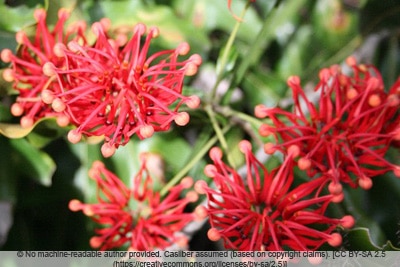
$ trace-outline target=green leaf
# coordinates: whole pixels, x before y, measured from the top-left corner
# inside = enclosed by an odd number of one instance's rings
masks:
[[[282,79],[286,79],[292,75],[297,75],[301,76],[311,55],[316,51],[310,51],[310,40],[314,33],[312,28],[309,26],[301,26],[296,32],[294,37],[289,44],[282,53],[282,56],[278,64],[278,73]]]
[[[52,182],[52,177],[55,170],[56,166],[54,162],[49,155],[32,146],[27,140],[23,139],[10,139],[11,146],[19,152],[16,160],[17,166],[20,166],[19,172],[20,171],[40,184],[46,186],[50,186]]]
[[[236,75],[233,84],[235,86],[240,83],[249,67],[257,64],[265,50],[275,38],[279,38],[282,33],[282,29],[294,27],[293,23],[298,20],[301,8],[302,10],[308,1],[304,0],[299,0],[297,1],[287,1],[275,8],[271,12],[265,20],[260,31],[252,37],[250,43],[251,45],[243,55],[244,56],[243,60],[236,70]]]
[[[163,149],[171,149],[171,147],[165,147],[163,139],[163,134],[157,134],[151,138],[140,140],[134,138],[124,146],[118,148],[115,154],[111,158],[115,171],[118,176],[128,186],[132,186],[132,179],[139,171],[142,163],[141,158],[143,154],[147,154],[147,170],[152,178],[152,185],[154,190],[159,191],[165,184],[167,179],[170,178],[168,174],[177,169],[173,166],[170,160],[171,156]],[[178,150],[180,145],[175,142]]]
[[[351,250],[352,250],[375,251],[380,249],[372,240],[370,233],[370,230],[367,228],[356,228],[349,231],[346,238]]]
[[[347,249],[352,250],[368,251],[385,250],[400,250],[400,248],[395,248],[389,240],[386,244],[382,245],[384,246],[379,246],[375,243],[374,242],[371,237],[370,231],[368,228],[364,228],[360,227],[361,228],[355,228],[351,230],[345,235],[346,241],[344,242],[348,243],[348,245]]]
[[[6,123],[0,123],[0,134],[12,139],[17,139],[25,137],[32,132],[32,131],[37,125],[43,121],[48,120],[54,120],[54,118],[46,117],[43,118],[37,121],[31,127],[27,127],[25,128],[20,126],[22,125],[18,124]]]
[[[28,128],[24,128],[19,124],[4,123],[0,123],[0,133],[5,136],[9,138],[16,138],[16,139],[25,137],[26,136],[33,130],[34,126]]]
[[[388,239],[381,240],[376,242],[378,244],[384,243],[388,240],[392,241],[395,245],[399,244],[398,234],[399,228],[399,218],[394,215],[400,213],[400,206],[395,204],[400,202],[400,179],[394,175],[394,174],[391,170],[383,175],[378,176],[373,179],[373,187],[365,193],[364,197],[360,203],[364,203],[362,207],[365,213],[378,224],[380,228]],[[385,158],[394,164],[398,164],[399,162],[400,151],[397,149],[387,151]],[[370,229],[372,234],[373,229]]]
[[[392,242],[390,241],[387,242],[387,243],[382,246],[382,250],[389,251],[400,251],[400,248],[398,247],[393,246]]]
[[[115,168],[116,173],[124,177],[130,181],[130,178],[140,169],[140,162],[139,158],[141,153],[145,153],[147,152],[159,154],[165,162],[166,172],[174,174],[182,168],[190,157],[192,149],[188,143],[181,137],[172,131],[171,132],[161,133],[157,133],[149,139],[140,140],[133,138],[127,145],[119,147],[115,154],[111,158],[110,160]]]
[[[95,18],[96,20],[102,17],[107,17],[113,22],[112,27],[131,27],[138,23],[145,23],[148,27],[155,26],[159,28],[160,32],[159,38],[156,40],[163,46],[169,48],[175,47],[182,42],[188,42],[192,47],[191,52],[200,52],[205,50],[209,45],[209,41],[204,31],[195,28],[193,24],[177,16],[171,8],[167,6],[150,6],[144,5],[142,1],[131,1],[123,0],[121,1],[99,1],[96,6],[90,7],[94,13],[94,11],[101,16]]]
[[[369,206],[368,204],[369,200],[367,196],[368,192],[359,188],[355,189],[345,187],[345,193],[344,202],[347,213],[350,213],[356,220],[356,226],[368,228],[370,232],[370,236],[374,243],[382,243],[387,240],[385,234],[383,230],[377,221],[369,211],[368,213]]]
[[[66,133],[69,128],[64,128],[59,126],[56,121],[55,119],[47,119],[45,120],[41,120],[41,123],[37,124],[30,134],[26,137],[29,142],[29,143],[38,148],[42,148],[43,147],[52,141],[66,134]]]
[[[119,147],[114,155],[110,159],[116,173],[125,183],[128,187],[131,183],[131,179],[139,170],[140,166],[139,157],[140,153],[145,152],[150,150],[149,146],[151,145],[151,138],[143,140],[137,140],[137,138],[132,138],[130,142],[129,142],[124,146]]]
[[[161,154],[165,161],[167,165],[167,170],[169,170],[173,173],[177,173],[181,169],[182,169],[185,164],[190,158],[191,151],[191,147],[183,137],[179,137],[173,132],[168,132],[166,133],[159,133],[152,137],[152,140],[154,137],[154,141],[151,146],[151,151],[157,152]]]
[[[10,7],[4,4],[0,4],[0,14],[4,14],[0,18],[0,29],[4,31],[12,32],[16,32],[20,30],[27,25],[35,23],[34,17],[33,16],[34,8],[30,8],[24,5],[16,7]]]

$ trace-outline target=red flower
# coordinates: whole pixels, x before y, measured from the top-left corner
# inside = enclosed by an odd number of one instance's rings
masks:
[[[350,58],[346,61],[353,71],[353,75],[345,75],[338,66],[334,66],[329,69],[323,69],[320,73],[320,81],[315,90],[319,92],[318,105],[314,105],[308,98],[301,87],[299,78],[295,76],[288,78],[288,84],[293,93],[294,111],[290,112],[279,108],[268,108],[261,105],[257,107],[255,112],[257,117],[269,117],[275,126],[264,125],[259,129],[262,136],[274,135],[277,145],[269,143],[265,144],[265,150],[268,154],[280,149],[285,154],[290,146],[295,145],[300,146],[300,158],[298,162],[300,169],[308,170],[311,177],[321,172],[332,181],[332,188],[338,188],[340,182],[368,189],[372,186],[371,178],[391,170],[400,177],[400,167],[389,162],[385,159],[385,155],[393,139],[399,139],[399,96],[397,90],[400,80],[388,92],[384,92],[384,86],[379,72],[373,66],[357,65],[354,58]]]
[[[182,96],[182,88],[185,75],[189,76],[195,74],[201,61],[200,56],[196,54],[183,61],[178,61],[179,56],[186,55],[189,51],[188,43],[183,43],[175,49],[160,51],[148,56],[148,52],[152,39],[158,36],[158,28],[151,28],[142,46],[141,41],[145,34],[146,28],[142,23],[135,26],[132,37],[128,43],[122,48],[114,41],[107,38],[103,25],[95,22],[91,28],[97,37],[97,41],[93,47],[82,46],[76,42],[70,42],[67,47],[61,43],[56,46],[56,53],[67,62],[65,68],[58,68],[50,63],[46,64],[42,70],[51,77],[56,76],[63,91],[52,95],[50,91],[46,102],[52,102],[57,107],[57,111],[65,110],[77,128],[71,131],[68,136],[69,140],[74,143],[78,142],[83,135],[90,136],[105,136],[105,143],[102,148],[102,152],[105,157],[112,155],[118,146],[126,144],[132,135],[136,134],[141,138],[148,138],[156,131],[164,131],[168,130],[172,121],[179,125],[186,125],[190,119],[187,112],[178,112],[179,107],[184,103],[191,108],[196,108],[201,100],[196,96]]]
[[[246,176],[242,178],[237,171],[226,165],[222,160],[222,151],[218,148],[213,148],[210,152],[210,156],[213,161],[213,165],[206,165],[205,174],[213,179],[216,189],[207,185],[205,181],[198,181],[195,186],[196,190],[207,195],[208,205],[205,209],[208,213],[211,226],[208,235],[209,239],[216,241],[222,238],[226,248],[242,250],[281,250],[285,249],[302,250],[313,250],[317,249],[326,242],[333,246],[338,246],[342,243],[341,234],[333,232],[337,226],[352,227],[354,220],[351,216],[346,216],[341,219],[335,219],[324,216],[325,211],[330,201],[339,201],[335,195],[322,195],[321,190],[325,180],[320,178],[301,184],[294,188],[292,158],[299,154],[299,148],[295,146],[289,147],[289,153],[283,164],[278,168],[269,173],[263,165],[257,159],[251,151],[251,144],[247,141],[243,141],[238,145],[245,156],[247,169]],[[204,213],[204,208],[198,208],[197,213]]]
[[[183,234],[179,234],[183,227],[195,217],[191,214],[183,211],[189,202],[197,201],[197,194],[190,190],[184,199],[179,197],[182,191],[190,187],[194,181],[188,177],[183,179],[181,183],[172,188],[166,197],[162,198],[159,194],[153,190],[153,181],[150,175],[151,170],[147,169],[146,157],[142,157],[141,169],[133,179],[131,189],[127,188],[117,176],[105,168],[104,164],[98,161],[94,163],[89,173],[90,177],[97,182],[97,194],[98,204],[84,204],[75,199],[70,201],[69,208],[73,211],[81,210],[99,224],[104,226],[100,229],[96,229],[96,236],[91,238],[90,245],[101,250],[107,250],[128,245],[130,250],[143,250],[164,249],[174,243],[184,247],[187,243],[187,239]]]
[[[60,90],[57,83],[42,73],[42,66],[47,62],[51,62],[56,66],[61,68],[64,64],[64,60],[55,55],[53,50],[55,43],[66,43],[71,40],[76,40],[85,45],[86,41],[83,34],[86,24],[81,22],[76,23],[64,29],[65,23],[70,14],[64,9],[60,9],[58,13],[58,21],[51,31],[46,24],[46,12],[42,9],[38,9],[33,13],[37,23],[36,33],[32,41],[30,40],[25,33],[21,31],[16,34],[16,39],[19,47],[15,56],[10,49],[4,49],[1,53],[1,59],[5,62],[11,62],[11,68],[4,70],[3,76],[6,81],[13,82],[13,87],[18,91],[19,95],[11,108],[11,113],[15,116],[19,116],[23,115],[20,122],[22,127],[30,127],[38,120],[44,117],[57,117],[57,121],[60,126],[64,126],[68,125],[69,121],[68,117],[52,110],[48,104],[42,102],[41,97],[42,91],[45,89],[57,92]]]

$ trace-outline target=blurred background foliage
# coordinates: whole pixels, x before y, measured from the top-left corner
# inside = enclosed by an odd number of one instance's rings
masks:
[[[386,85],[391,85],[399,75],[400,51],[399,47],[400,25],[400,2],[396,0],[257,0],[249,9],[239,30],[227,67],[225,87],[236,87],[237,98],[233,95],[223,96],[224,103],[242,112],[253,114],[254,106],[261,103],[269,106],[283,104],[289,95],[286,84],[287,76],[300,75],[304,85],[316,83],[319,69],[335,64],[339,64],[350,55],[356,55],[360,62],[375,64],[382,72]],[[68,201],[76,197],[92,203],[95,199],[95,185],[86,175],[93,160],[102,159],[98,145],[84,142],[74,145],[69,144],[65,137],[66,130],[58,128],[53,121],[47,120],[38,124],[28,136],[11,140],[0,134],[0,249],[5,250],[90,250],[88,240],[93,233],[93,223],[80,213],[73,213],[68,210]],[[16,49],[15,34],[18,30],[34,33],[33,10],[38,7],[45,7],[48,11],[48,24],[54,24],[57,19],[57,10],[63,6],[73,11],[70,21],[82,19],[90,23],[105,17],[109,17],[115,30],[125,30],[139,22],[159,27],[161,34],[154,49],[175,47],[179,42],[186,41],[191,45],[191,52],[200,54],[203,58],[203,66],[199,75],[188,83],[184,90],[203,96],[211,90],[210,80],[215,79],[215,68],[235,22],[232,14],[239,15],[246,1],[232,0],[232,13],[228,9],[226,0],[95,0],[5,0],[0,6],[0,48]],[[385,178],[374,178],[374,187],[369,191],[356,190],[348,191],[341,209],[331,213],[350,213],[355,216],[358,228],[344,234],[344,249],[393,249],[400,244],[400,181],[388,173]],[[174,128],[169,133],[158,133],[151,139],[140,141],[135,138],[126,146],[119,148],[116,154],[104,162],[127,183],[138,168],[138,156],[140,152],[149,151],[161,154],[164,158],[167,179],[179,172],[204,146],[213,134],[208,124],[206,115],[201,111],[195,111],[188,127]],[[9,84],[0,79],[0,121],[3,125],[0,131],[19,131],[9,126],[19,121],[10,115],[9,108],[15,97]],[[219,248],[208,244],[203,230],[199,230],[192,240],[191,249],[207,250]],[[208,158],[204,158],[190,170],[189,174],[196,179],[203,179],[203,169]],[[247,135],[242,129],[235,129],[227,133],[228,143],[234,144]],[[239,153],[232,148],[232,156],[238,164],[244,162]],[[399,151],[392,150],[388,156],[399,160]],[[273,166],[277,159],[272,158],[267,164]],[[8,67],[2,62],[0,68]]]

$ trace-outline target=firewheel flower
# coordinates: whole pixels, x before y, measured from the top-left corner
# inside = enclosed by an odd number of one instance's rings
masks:
[[[324,215],[329,203],[335,200],[336,196],[332,194],[322,194],[324,179],[320,178],[309,181],[294,187],[293,164],[293,157],[297,156],[300,149],[296,146],[290,147],[288,155],[282,165],[269,173],[265,167],[255,156],[252,152],[250,142],[242,140],[239,144],[240,151],[244,153],[246,161],[246,175],[243,177],[234,169],[225,164],[222,159],[222,151],[216,147],[210,150],[210,154],[213,164],[207,165],[204,172],[215,183],[215,189],[204,181],[198,181],[195,185],[196,192],[206,194],[208,202],[206,207],[201,206],[196,209],[197,214],[207,213],[211,226],[208,232],[209,239],[215,241],[222,239],[226,248],[241,250],[282,250],[286,249],[301,250],[317,250],[324,242],[336,247],[342,244],[342,236],[334,230],[338,227],[348,228],[353,226],[354,220],[352,216],[345,216],[341,219],[329,218]]]
[[[57,121],[60,126],[66,126],[69,122],[68,117],[61,113],[56,112],[47,104],[41,100],[41,94],[45,89],[57,92],[60,90],[56,82],[43,74],[42,68],[45,63],[49,62],[58,67],[62,67],[65,61],[54,54],[53,48],[56,43],[66,43],[72,40],[85,44],[86,40],[83,33],[87,24],[80,22],[75,23],[65,28],[65,23],[69,16],[68,10],[60,9],[58,13],[58,21],[50,31],[46,23],[46,11],[42,9],[37,9],[34,13],[34,17],[37,23],[35,36],[31,40],[25,32],[21,31],[16,34],[16,40],[19,46],[15,56],[10,49],[4,49],[1,53],[1,60],[7,63],[11,63],[11,68],[4,70],[3,75],[4,79],[9,82],[13,82],[13,88],[19,92],[16,102],[11,107],[11,113],[15,116],[22,116],[20,121],[21,127],[30,127],[38,120],[44,117],[57,117]]]
[[[193,180],[189,177],[184,178],[181,183],[171,188],[167,196],[163,197],[153,189],[153,178],[150,174],[151,170],[147,169],[146,157],[141,157],[142,163],[140,171],[133,177],[131,189],[127,187],[115,174],[105,168],[104,164],[98,161],[93,163],[89,176],[97,183],[97,195],[98,203],[92,204],[85,204],[75,199],[70,201],[69,208],[73,211],[81,211],[103,227],[95,230],[96,235],[89,240],[92,248],[103,250],[126,247],[131,250],[145,250],[164,249],[173,244],[177,244],[184,248],[187,244],[187,237],[180,232],[184,226],[194,218],[193,214],[184,210],[188,203],[197,201],[198,195],[193,191],[189,191],[185,197],[181,198],[182,191],[192,186]]]
[[[185,76],[190,76],[195,74],[201,62],[200,56],[195,54],[180,62],[177,57],[187,55],[190,48],[187,43],[180,44],[176,49],[159,51],[149,55],[150,42],[160,34],[157,28],[151,28],[147,34],[145,25],[139,24],[134,27],[132,38],[122,47],[106,36],[104,25],[100,23],[93,23],[92,29],[97,38],[96,42],[93,47],[83,46],[73,40],[66,45],[60,43],[55,46],[55,53],[67,62],[65,68],[59,68],[51,63],[44,64],[43,72],[51,77],[56,77],[61,88],[60,94],[49,92],[43,100],[48,103],[52,103],[53,108],[57,111],[66,113],[77,127],[69,132],[68,139],[73,143],[79,142],[82,136],[105,136],[105,142],[102,148],[102,152],[105,157],[112,156],[118,146],[127,143],[132,135],[136,134],[140,138],[147,138],[152,136],[154,132],[168,130],[172,122],[182,126],[188,123],[189,117],[188,112],[178,112],[179,107],[184,103],[190,108],[197,108],[201,102],[198,96],[182,96],[182,89]],[[140,44],[143,38],[145,43]]]
[[[346,61],[352,70],[352,75],[347,75],[337,66],[321,70],[319,83],[314,90],[318,92],[319,99],[315,105],[309,100],[300,84],[300,79],[295,76],[288,78],[288,85],[292,89],[294,105],[294,111],[290,112],[280,108],[268,108],[261,105],[256,107],[255,112],[256,116],[261,118],[268,117],[272,120],[273,125],[262,125],[259,130],[261,135],[266,136],[272,135],[276,139],[276,144],[269,143],[265,144],[265,151],[270,154],[278,150],[286,154],[289,146],[296,145],[300,148],[300,156],[298,160],[299,169],[307,170],[310,177],[321,173],[331,181],[330,189],[339,192],[342,184],[348,184],[353,187],[359,186],[364,189],[369,189],[372,185],[372,178],[391,170],[400,178],[400,167],[384,159],[392,141],[400,140],[399,127],[400,122],[399,113],[399,95],[398,90],[400,79],[396,82],[392,88],[386,92],[380,74],[373,66],[357,65],[356,60],[351,57]]]

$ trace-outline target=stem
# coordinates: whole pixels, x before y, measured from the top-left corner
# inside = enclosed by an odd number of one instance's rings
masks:
[[[233,123],[238,124],[258,145],[262,146],[264,143],[261,139],[258,134],[258,130],[264,123],[272,124],[270,119],[268,119],[268,122],[262,121],[248,114],[235,110],[232,109],[228,106],[216,106],[215,111],[219,113],[225,117],[230,119]]]
[[[160,192],[160,196],[162,197],[176,184],[184,177],[197,162],[201,160],[204,156],[218,140],[218,136],[215,136],[209,140],[193,158],[175,175],[161,190]],[[223,134],[227,132],[230,128],[230,126],[226,126],[222,131]]]
[[[231,157],[230,152],[229,154],[228,144],[220,127],[216,119],[216,115],[211,105],[207,105],[205,108],[206,111],[211,121],[213,128],[220,143],[222,148],[225,152],[227,155],[227,159],[230,165],[234,168],[235,168],[235,166],[234,162]]]
[[[255,128],[259,128],[262,125],[266,123],[271,124],[270,120],[267,122],[260,120],[248,114],[235,110],[232,109],[228,106],[218,106],[214,108],[216,109],[215,110],[221,114],[226,117],[234,117],[241,120],[249,123],[255,127]]]
[[[222,80],[224,75],[224,70],[225,70],[229,55],[235,39],[237,35],[240,26],[243,20],[245,14],[250,5],[250,1],[249,0],[246,4],[239,17],[236,21],[236,23],[232,31],[224,49],[223,52],[219,66],[216,71],[217,75],[217,78],[211,92],[211,99],[215,99],[216,97],[217,90],[218,86]]]

